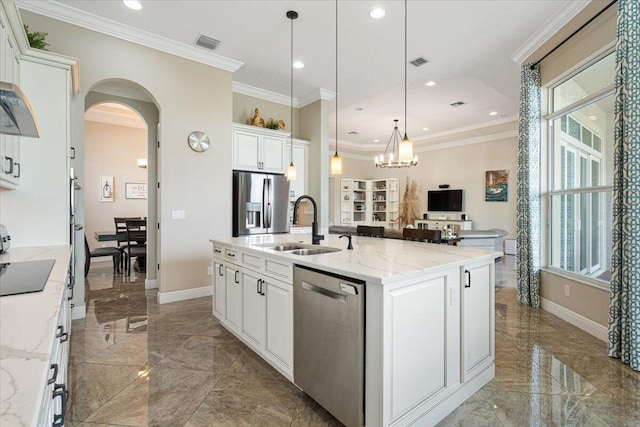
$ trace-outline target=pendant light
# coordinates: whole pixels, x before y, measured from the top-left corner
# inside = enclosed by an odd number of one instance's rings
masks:
[[[335,50],[336,54],[336,71],[335,98],[336,102],[335,121],[335,153],[331,160],[330,174],[335,175],[342,175],[342,160],[338,153],[338,0],[336,0],[336,11],[335,15],[336,19],[336,38],[335,36],[336,46]]]
[[[405,0],[404,9],[404,41],[405,45],[404,66],[404,108],[405,130],[404,137],[399,141],[400,133],[397,126],[398,119],[394,119],[394,129],[388,143],[384,153],[380,156],[376,156],[375,161],[376,167],[389,168],[399,168],[416,166],[418,162],[417,156],[413,156],[413,144],[407,135],[407,42],[407,0]]]
[[[289,11],[285,14],[291,21],[291,64],[290,62],[291,70],[290,93],[290,98],[291,104],[290,109],[291,117],[290,115],[291,122],[290,145],[290,164],[287,171],[287,181],[295,181],[297,176],[296,168],[293,162],[293,107],[294,109],[293,100],[293,70],[294,72],[293,61],[294,63],[293,56],[294,51],[293,42],[293,21],[298,18],[298,13],[295,11]]]

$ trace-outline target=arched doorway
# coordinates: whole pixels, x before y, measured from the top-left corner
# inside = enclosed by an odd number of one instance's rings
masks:
[[[101,81],[92,87],[85,98],[85,147],[84,151],[85,201],[85,228],[88,239],[92,240],[91,246],[100,245],[93,237],[94,229],[111,225],[107,230],[115,227],[113,220],[114,216],[147,216],[148,228],[145,288],[156,288],[158,283],[157,266],[159,243],[157,225],[157,210],[159,199],[157,187],[157,150],[159,115],[157,104],[151,94],[141,86],[133,82],[119,79]],[[100,201],[100,182],[105,175],[113,180],[113,201]],[[147,193],[145,200],[139,191],[127,194],[127,190],[145,188],[139,184],[146,184]],[[146,159],[146,169],[138,165],[142,159]],[[95,141],[100,147],[93,146]]]

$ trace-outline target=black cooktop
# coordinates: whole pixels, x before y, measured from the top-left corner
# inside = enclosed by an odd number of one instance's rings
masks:
[[[39,260],[37,261],[30,261],[7,263],[0,263],[0,296],[4,296],[28,293],[39,292],[43,290],[53,266],[56,260]]]

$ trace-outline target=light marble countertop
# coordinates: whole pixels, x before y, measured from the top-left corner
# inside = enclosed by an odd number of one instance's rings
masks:
[[[327,246],[342,249],[341,251],[315,255],[301,256],[273,250],[261,245],[274,244],[289,242],[302,243],[311,247],[311,234],[266,234],[231,238],[209,239],[214,243],[259,253],[264,256],[273,257],[290,262],[365,280],[369,283],[386,284],[419,276],[426,272],[434,271],[443,267],[461,266],[473,261],[494,260],[504,254],[499,251],[393,239],[352,236],[354,250],[347,250],[347,239],[334,234],[326,234],[319,247]]]
[[[43,291],[34,293],[0,297],[0,426],[35,426],[42,401],[43,391],[50,373],[49,362],[53,348],[59,314],[67,280],[67,274],[70,257],[70,246],[52,246],[48,247],[11,248],[7,253],[0,255],[0,263],[54,259],[56,261]]]

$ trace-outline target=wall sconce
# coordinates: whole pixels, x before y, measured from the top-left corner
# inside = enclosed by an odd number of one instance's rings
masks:
[[[137,159],[137,165],[139,168],[143,168],[146,169],[147,167],[147,158],[139,158],[141,159]]]

